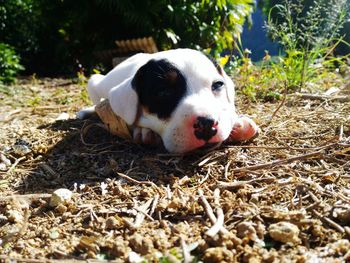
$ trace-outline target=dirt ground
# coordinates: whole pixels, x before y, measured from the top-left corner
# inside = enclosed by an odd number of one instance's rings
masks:
[[[288,94],[285,100],[272,103],[251,103],[239,97],[237,103],[238,109],[253,118],[261,127],[260,136],[248,143],[237,145],[224,145],[208,153],[196,153],[188,156],[170,155],[163,150],[134,145],[110,135],[99,124],[97,119],[82,121],[74,119],[75,112],[87,103],[83,85],[64,79],[26,79],[11,87],[0,86],[0,262],[15,258],[19,261],[43,262],[47,259],[92,260],[99,261],[108,259],[119,262],[350,262],[350,102],[342,99],[317,99]],[[72,198],[53,205],[51,195],[58,188],[66,188],[72,191]],[[333,84],[343,88],[341,95],[349,96],[349,85],[340,82]]]

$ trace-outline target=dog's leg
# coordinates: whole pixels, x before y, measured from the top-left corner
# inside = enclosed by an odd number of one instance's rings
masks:
[[[88,118],[95,113],[95,104],[94,106],[88,107],[83,109],[78,112],[77,113],[76,115],[77,119],[83,120]]]
[[[153,145],[158,145],[162,143],[162,139],[161,138],[158,134],[151,130],[147,128],[137,127],[135,127],[133,131],[133,141],[138,144]]]
[[[253,120],[246,116],[240,116],[234,125],[230,135],[226,142],[238,142],[247,141],[252,139],[258,136],[259,130],[260,130],[256,123]]]
[[[99,87],[100,82],[103,80],[104,76],[104,75],[99,74],[95,74],[93,75],[92,75],[88,82],[87,87],[88,92],[89,96],[92,101],[94,105],[98,104],[102,98],[107,98],[101,94],[102,92],[101,87]]]
[[[88,107],[81,110],[76,114],[76,117],[81,120],[86,119],[95,113],[95,109],[95,105],[98,104],[103,97],[101,96],[99,88],[99,84],[104,77],[104,76],[99,74],[96,74],[92,75],[88,82],[87,87],[88,94],[94,105],[94,106]]]

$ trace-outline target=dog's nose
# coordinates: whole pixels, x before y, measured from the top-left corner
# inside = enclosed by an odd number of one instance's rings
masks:
[[[194,130],[195,137],[201,140],[208,141],[214,136],[216,135],[217,131],[218,122],[213,119],[209,117],[203,117],[199,116],[201,117],[197,117],[197,119],[193,126]]]

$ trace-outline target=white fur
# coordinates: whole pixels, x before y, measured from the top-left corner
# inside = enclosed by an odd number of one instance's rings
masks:
[[[133,56],[120,64],[106,75],[93,75],[88,83],[88,92],[94,104],[97,104],[101,99],[106,98],[110,99],[111,106],[114,112],[125,120],[129,125],[133,125],[140,128],[143,135],[147,132],[142,130],[143,128],[150,129],[161,136],[166,149],[171,152],[182,153],[187,152],[204,145],[205,142],[196,138],[190,123],[193,118],[200,116],[210,117],[218,121],[218,132],[208,143],[214,143],[221,142],[228,138],[233,126],[237,119],[234,103],[234,85],[231,79],[224,73],[220,75],[211,61],[204,55],[200,52],[189,49],[177,49],[151,54],[138,54]],[[184,97],[180,102],[168,120],[161,120],[156,116],[146,112],[142,112],[140,118],[136,120],[138,109],[138,98],[136,93],[131,86],[131,81],[138,69],[151,59],[166,59],[176,66],[185,77],[187,86],[187,91]],[[225,81],[225,86],[221,92],[214,94],[211,89],[212,82],[217,80]],[[86,117],[85,110],[78,113],[78,117]]]

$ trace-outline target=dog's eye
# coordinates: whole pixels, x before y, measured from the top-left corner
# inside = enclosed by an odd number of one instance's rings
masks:
[[[212,87],[212,91],[216,92],[220,91],[222,87],[224,84],[224,82],[222,81],[217,81],[213,82],[211,89]]]

